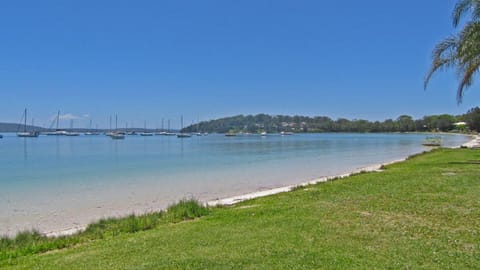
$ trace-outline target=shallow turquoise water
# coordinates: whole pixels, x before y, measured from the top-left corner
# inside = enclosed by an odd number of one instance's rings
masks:
[[[44,225],[45,216],[54,213],[60,221],[55,229],[60,229],[71,224],[81,224],[102,216],[121,214],[133,211],[146,211],[164,207],[171,202],[187,196],[191,196],[206,200],[307,181],[318,177],[343,173],[369,165],[397,159],[425,150],[421,143],[426,136],[419,134],[305,134],[289,136],[274,135],[263,137],[253,135],[249,136],[226,137],[221,135],[213,135],[183,139],[164,136],[145,137],[128,135],[125,140],[113,140],[105,136],[88,136],[72,137],[42,136],[38,138],[21,138],[6,134],[0,142],[0,234],[16,230],[17,225],[48,230],[53,227]],[[445,135],[443,141],[445,146],[457,146],[467,141],[469,137]],[[80,210],[84,215],[77,215]],[[72,217],[79,217],[72,221]]]

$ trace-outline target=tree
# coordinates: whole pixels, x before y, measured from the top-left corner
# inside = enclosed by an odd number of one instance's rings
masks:
[[[407,115],[403,115],[397,118],[397,126],[399,131],[402,132],[414,131],[415,127],[415,124],[412,117]]]
[[[471,130],[473,130],[480,131],[480,108],[478,107],[477,107],[470,109],[463,117],[464,119],[467,123]]]
[[[450,68],[454,68],[458,74],[460,82],[457,89],[457,102],[460,103],[464,94],[464,91],[472,85],[474,74],[480,69],[480,0],[459,0],[455,6],[452,16],[453,25],[456,29],[464,17],[469,15],[470,19],[465,24],[461,30],[455,35],[445,39],[436,45],[433,51],[432,60],[432,65],[425,78],[424,86],[425,90],[433,74],[440,70]]]

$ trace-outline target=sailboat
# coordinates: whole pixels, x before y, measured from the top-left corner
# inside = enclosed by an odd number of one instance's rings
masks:
[[[39,136],[39,132],[37,131],[27,131],[27,110],[25,107],[24,114],[24,128],[23,132],[17,132],[17,136],[20,137],[37,137]]]
[[[164,134],[167,136],[175,136],[176,134],[172,132],[171,133],[170,124],[170,118],[168,121],[168,131]]]
[[[70,131],[66,132],[65,135],[68,136],[79,136],[80,134],[79,132],[73,131],[73,119],[71,119],[70,122]]]
[[[162,120],[161,131],[159,131],[155,132],[155,135],[163,135],[163,136],[167,135],[167,133],[164,129],[164,120],[162,117]]]
[[[181,133],[177,134],[177,138],[190,138],[191,136],[191,134],[185,133],[183,133],[183,114],[181,117],[181,127],[180,132]]]
[[[100,135],[100,134],[97,130],[96,128],[95,131],[92,131],[92,119],[90,119],[89,131],[85,132],[84,135]]]
[[[54,120],[55,122],[52,122],[51,126],[49,127],[51,128],[56,121],[56,129],[55,131],[46,132],[45,135],[55,135],[57,136],[62,135],[66,135],[67,132],[64,130],[60,130],[59,127],[59,119],[60,111],[58,111],[56,120]]]
[[[153,136],[153,133],[151,132],[147,132],[146,124],[146,120],[144,123],[144,131],[139,134],[142,136]]]
[[[113,139],[117,140],[120,139],[125,139],[125,135],[121,132],[120,133],[117,129],[118,119],[117,115],[115,115],[115,130],[114,132],[110,132],[109,136]]]

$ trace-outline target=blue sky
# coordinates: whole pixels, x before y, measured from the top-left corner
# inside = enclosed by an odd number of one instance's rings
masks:
[[[307,1],[296,0],[192,1],[90,1],[0,1],[0,122],[18,122],[26,106],[37,124],[49,126],[51,117],[60,109],[65,118],[77,118],[74,125],[85,128],[91,116],[94,124],[107,127],[109,116],[118,113],[120,123],[138,126],[160,127],[161,119],[171,119],[172,127],[179,127],[180,114],[185,116],[185,123],[239,114],[325,115],[334,118],[381,120],[407,114],[419,118],[425,115],[442,113],[459,114],[479,105],[480,95],[477,83],[466,93],[463,104],[457,105],[455,95],[457,82],[454,72],[439,73],[433,79],[427,91],[423,91],[423,77],[430,64],[431,50],[437,42],[455,32],[449,16],[456,1],[421,0],[387,1],[383,0]]]

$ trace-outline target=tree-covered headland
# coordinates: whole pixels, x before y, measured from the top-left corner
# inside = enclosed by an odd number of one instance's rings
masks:
[[[242,132],[257,133],[265,131],[270,133],[285,132],[293,132],[297,133],[310,132],[379,132],[449,132],[454,131],[461,132],[480,131],[480,108],[476,107],[464,114],[455,116],[447,114],[435,115],[426,116],[420,119],[413,119],[413,117],[408,115],[402,115],[395,119],[389,119],[382,121],[372,121],[357,119],[352,120],[341,118],[334,120],[326,116],[318,116],[314,117],[302,116],[270,115],[265,114],[249,115],[240,115],[201,122],[184,128],[183,132],[214,132],[218,133],[237,132]],[[460,122],[465,122],[465,124],[457,124]]]

